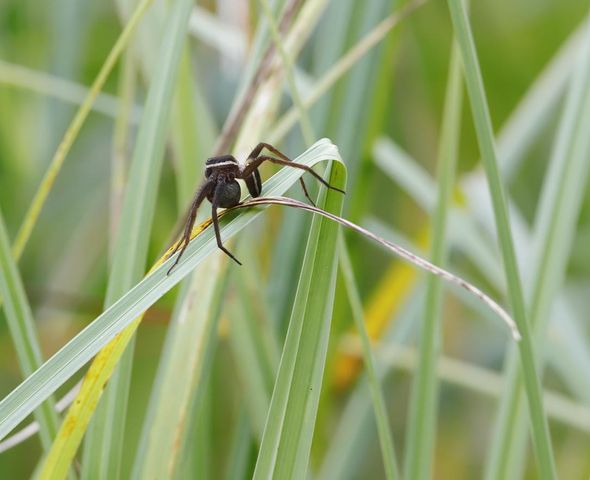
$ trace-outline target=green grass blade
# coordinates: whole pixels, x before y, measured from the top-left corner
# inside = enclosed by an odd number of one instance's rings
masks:
[[[144,432],[141,437],[146,441],[138,450],[135,461],[133,478],[146,478],[152,476],[159,478],[171,478],[178,469],[178,464],[181,458],[183,440],[187,433],[189,414],[198,391],[202,391],[205,384],[203,380],[207,365],[210,361],[210,351],[217,331],[219,315],[215,314],[221,302],[224,282],[215,281],[221,276],[222,262],[226,265],[226,259],[220,253],[207,259],[192,276],[191,282],[183,295],[179,298],[177,312],[169,329],[165,345],[144,423]]]
[[[336,115],[332,115],[330,126],[335,132],[335,141],[338,145],[344,157],[357,160],[348,164],[349,170],[349,191],[354,192],[356,188],[356,183],[359,177],[358,170],[361,164],[358,160],[361,154],[363,144],[362,139],[368,126],[369,121],[368,116],[372,102],[372,95],[376,94],[371,88],[368,92],[365,86],[374,84],[377,65],[378,54],[383,46],[379,44],[364,53],[363,57],[356,60],[355,68],[351,70],[340,91],[341,96],[334,99],[339,103]],[[355,39],[368,32],[392,9],[392,0],[376,0],[375,1],[355,4],[356,11],[354,17],[356,24]],[[351,200],[346,198],[346,206]]]
[[[113,249],[120,220],[127,179],[129,156],[128,146],[131,133],[130,110],[134,100],[137,83],[137,74],[132,55],[126,54],[123,58],[118,88],[121,100],[119,114],[115,120],[113,135],[111,162],[109,226],[109,258],[112,258]]]
[[[172,101],[179,63],[185,39],[189,14],[192,2],[188,0],[177,0],[170,9],[159,53],[161,60],[150,87],[130,167],[129,182],[123,205],[119,229],[117,235],[105,302],[108,306],[127,292],[144,274],[150,230],[154,211]],[[83,466],[83,473],[85,478],[118,478],[123,450],[123,440],[128,392],[132,361],[133,349],[129,347],[106,390],[103,400],[98,409],[87,437]]]
[[[357,385],[351,393],[341,415],[336,429],[318,472],[318,478],[322,480],[336,480],[355,479],[362,475],[358,470],[366,461],[374,434],[371,415],[371,401],[366,378],[361,378]],[[403,308],[388,337],[396,344],[407,342],[410,331],[415,325],[415,321],[422,308],[424,295],[420,291],[413,294],[411,298]],[[376,354],[379,380],[383,384],[388,371]]]
[[[341,0],[337,2],[330,2],[325,13],[326,18],[330,19],[317,33],[317,42],[323,48],[314,48],[312,64],[310,68],[311,74],[318,78],[326,78],[325,72],[331,72],[338,63],[339,57],[343,54],[343,50],[346,46],[348,31],[354,19],[354,0]],[[333,93],[328,87],[318,98],[317,105],[310,111],[314,128],[318,131],[324,131],[329,117]],[[292,116],[291,127],[296,121],[299,110],[293,105],[284,116],[280,118],[272,133],[271,138],[275,137],[282,138],[287,132],[290,127],[282,128],[279,126],[284,123],[286,117]],[[306,102],[305,108],[309,109],[312,103]]]
[[[22,372],[26,377],[40,367],[43,362],[41,350],[39,343],[32,313],[16,264],[11,252],[9,240],[3,217],[0,211],[0,294],[4,300],[4,306],[7,322],[16,351]],[[57,432],[58,424],[58,417],[54,408],[54,403],[52,399],[47,400],[35,412],[35,417],[40,427],[40,439],[44,450],[48,450]]]
[[[420,362],[414,381],[410,403],[410,414],[408,420],[408,441],[406,449],[405,478],[431,478],[436,434],[438,395],[438,383],[436,367],[440,353],[440,327],[442,304],[441,280],[431,275],[427,280],[426,302],[420,338]],[[462,99],[461,67],[457,45],[453,41],[438,158],[438,200],[433,219],[433,232],[431,252],[431,262],[444,267],[448,250],[446,238],[451,196],[453,190],[458,153]]]
[[[320,391],[330,326],[335,280],[337,227],[325,223],[322,219],[314,218],[312,225],[295,301],[272,398],[266,426],[253,478],[301,478],[306,475]],[[329,212],[339,213],[342,207],[342,194],[329,190],[319,203]],[[333,163],[329,180],[330,184],[343,189],[347,178],[344,167],[341,163]],[[322,242],[317,242],[321,235]]]
[[[393,25],[391,29],[383,40],[383,44],[376,56],[376,69],[374,73],[374,84],[371,94],[369,108],[367,114],[367,124],[361,139],[362,143],[355,190],[349,205],[349,217],[352,221],[359,222],[368,206],[368,200],[373,180],[373,175],[375,171],[372,165],[371,151],[376,140],[381,132],[388,130],[388,123],[390,119],[389,110],[394,94],[395,89],[391,88],[391,79],[397,77],[397,66],[398,50],[400,35],[398,30],[394,32]],[[422,0],[412,1],[407,3],[396,0],[391,0],[392,17],[402,19],[420,5],[425,4]]]
[[[212,228],[208,228],[191,242],[179,264],[169,276],[165,273],[175,259],[170,259],[132,288],[126,295],[116,302],[46,362],[0,402],[0,439],[5,437],[9,432],[87,362],[119,332],[127,326],[139,315],[160,298],[214,251],[218,251]],[[265,208],[251,208],[230,214],[223,218],[221,232],[224,239],[230,238],[262,213]],[[325,139],[317,142],[294,161],[311,166],[325,160],[340,160],[336,147]],[[263,194],[272,196],[281,195],[299,179],[302,170],[285,168],[280,171],[263,185]]]
[[[309,145],[314,142],[315,137],[309,117],[305,111],[302,101],[295,83],[292,60],[287,52],[280,35],[279,28],[274,17],[268,0],[259,0],[261,6],[270,28],[274,43],[281,57],[284,74],[286,78],[294,105],[300,113],[300,124],[304,140]]]
[[[473,39],[464,2],[460,0],[447,0],[465,71],[465,78],[482,158],[491,194],[498,237],[505,270],[510,300],[515,320],[523,338],[519,343],[519,350],[523,375],[526,388],[531,422],[533,443],[541,478],[555,478],[555,463],[540,391],[540,382],[535,366],[535,359],[530,329],[526,316],[524,300],[509,221],[503,185],[499,173],[490,117],[487,105],[483,83]]]
[[[586,22],[586,35],[580,47],[578,65],[573,78],[552,156],[550,167],[546,174],[535,223],[535,238],[536,251],[533,264],[533,273],[531,277],[534,281],[529,307],[530,321],[536,337],[544,338],[553,302],[562,284],[578,221],[578,217],[586,189],[589,167],[590,140],[587,134],[590,123],[590,22]],[[524,461],[526,430],[522,420],[525,410],[522,393],[522,381],[512,356],[507,367],[508,386],[501,404],[496,424],[492,453],[487,468],[487,478],[498,478],[512,471],[517,475]]]
[[[243,409],[236,424],[233,437],[229,463],[224,478],[227,480],[241,480],[249,476],[249,460],[251,443],[250,428],[247,415]]]
[[[199,357],[191,363],[177,360],[178,352],[194,352],[201,339],[194,331],[197,321],[204,323],[202,307],[195,309],[199,305],[211,305],[210,285],[215,284],[217,276],[205,275],[206,283],[187,280],[190,288],[178,297],[171,327],[168,331],[158,373],[152,389],[151,396],[133,466],[133,478],[138,478],[145,469],[151,469],[147,462],[153,457],[147,452],[157,447],[162,451],[167,448],[170,461],[160,466],[169,470],[168,476],[179,472],[178,460],[182,452],[180,439],[187,438],[181,422],[176,422],[176,446],[171,452],[170,445],[171,432],[163,422],[162,411],[181,413],[186,416],[200,382],[194,383],[191,374],[203,377],[204,361],[208,356],[201,351]],[[210,153],[215,136],[213,122],[194,83],[188,44],[186,44],[182,55],[176,90],[173,115],[174,128],[172,134],[177,173],[177,192],[179,208],[183,209],[192,195],[203,168],[205,160]],[[208,331],[213,318],[207,318],[207,324],[196,333]],[[170,388],[166,383],[173,379],[180,385]],[[212,270],[211,261],[204,265],[203,270]],[[198,305],[191,301],[198,294],[200,300]],[[209,343],[205,340],[204,344],[209,350]],[[172,402],[178,403],[171,407]]]
[[[153,0],[143,0],[137,7],[111,51],[67,130],[33,199],[17,235],[13,247],[14,258],[18,261],[29,239],[49,193],[72,145],[77,137],[84,122],[91,110],[92,106],[121,53],[129,41],[140,20]],[[23,71],[19,69],[18,73],[23,77]],[[45,431],[46,424],[42,430]],[[44,443],[48,440],[45,438]]]
[[[375,361],[370,340],[365,322],[361,299],[355,281],[352,266],[344,239],[340,233],[339,251],[340,255],[340,267],[344,280],[354,322],[361,338],[362,354],[367,371],[368,384],[372,400],[386,476],[389,479],[400,478],[396,460],[394,446],[388,417]]]

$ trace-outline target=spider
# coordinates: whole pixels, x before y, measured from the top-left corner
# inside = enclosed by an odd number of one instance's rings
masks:
[[[252,197],[259,197],[261,193],[261,177],[258,169],[264,161],[300,169],[310,173],[320,182],[328,188],[344,193],[341,189],[332,186],[308,166],[296,163],[270,144],[261,142],[253,149],[244,165],[240,164],[233,155],[226,155],[211,157],[206,161],[205,180],[199,188],[192,202],[182,237],[177,243],[169,257],[179,252],[175,261],[166,274],[170,274],[178,263],[188,246],[195,221],[198,208],[206,197],[212,204],[212,219],[218,248],[240,265],[243,265],[231,252],[224,247],[221,238],[217,213],[218,208],[230,208],[240,204],[241,189],[236,179],[243,179]],[[303,179],[299,178],[300,182],[307,200],[314,204],[309,195]],[[274,156],[261,154],[264,149],[270,151]]]

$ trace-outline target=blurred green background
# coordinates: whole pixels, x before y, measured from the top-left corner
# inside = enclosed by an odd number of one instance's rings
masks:
[[[407,17],[309,112],[318,138],[328,136],[337,146],[350,172],[344,216],[384,236],[406,242],[427,256],[430,216],[412,186],[413,170],[398,170],[397,177],[381,167],[394,156],[391,141],[406,152],[408,164],[434,179],[452,36],[447,3],[431,0]],[[62,97],[81,98],[80,87],[90,85],[121,30],[122,21],[113,2],[2,0],[0,6],[0,207],[13,240],[33,195],[77,107]],[[46,359],[101,312],[108,274],[109,215],[114,121],[117,112],[113,97],[102,97],[97,104],[107,112],[92,112],[66,160],[19,264],[42,344]],[[434,469],[434,478],[480,478],[489,453],[498,393],[483,395],[479,389],[495,388],[483,373],[501,373],[509,335],[490,313],[454,290],[446,296],[441,316],[443,355],[486,370],[454,372],[459,380],[442,377]],[[522,0],[517,2],[484,0],[471,3],[471,18],[494,128],[499,131],[539,76],[583,21],[589,4],[576,0]],[[585,193],[560,298],[572,317],[565,325],[553,317],[544,354],[549,362],[543,387],[567,402],[564,415],[550,414],[550,426],[560,478],[584,478],[590,475],[590,425],[588,388],[590,359],[588,316],[590,280],[590,194]],[[410,347],[388,363],[383,389],[400,464],[403,457],[409,397],[425,275],[402,266],[386,252],[354,234],[347,234],[357,281],[373,337],[383,338],[383,351],[391,343]],[[227,334],[231,317],[229,309],[222,314],[220,337],[208,383],[198,440],[206,446],[195,452],[191,472],[201,478],[224,478],[244,394]],[[329,352],[311,458],[311,473],[324,477],[327,460],[352,397],[362,384],[358,350],[342,280],[338,280]],[[242,233],[250,239],[236,248],[249,281],[259,284],[266,314],[282,339],[286,328],[303,250],[290,248],[289,266],[282,268],[277,251],[285,223],[305,214],[280,211],[277,207]],[[398,5],[388,0],[331,0],[297,60],[297,79],[303,90],[328,70],[332,63]],[[453,242],[449,266],[506,304],[505,296],[493,278],[503,277],[494,236],[464,181],[479,174],[479,151],[467,98],[463,107],[455,205],[475,220],[487,249],[497,256],[488,260],[499,272],[484,272]],[[175,297],[173,292],[148,311],[138,335],[127,419],[122,479],[128,476]],[[243,77],[247,56],[232,57],[191,23],[190,54],[193,77],[218,132]],[[559,94],[528,147],[517,156],[506,189],[525,226],[533,225],[563,104],[563,94]],[[182,210],[177,209],[174,148],[167,147],[147,261],[151,266],[169,240]],[[244,52],[249,51],[262,14],[256,1],[199,1],[196,18],[216,19],[236,35]],[[374,423],[369,409],[357,448],[343,464],[351,466],[339,478],[382,478],[384,474]],[[37,437],[0,454],[0,478],[29,478],[41,453]],[[0,397],[4,397],[23,380],[4,315],[0,310]],[[306,148],[296,126],[279,146],[293,158]],[[119,95],[120,64],[106,83],[104,93]],[[138,108],[145,101],[146,80],[139,74],[134,98]],[[530,445],[523,475],[537,478]],[[285,87],[280,109],[284,111],[292,103]],[[516,233],[517,252],[526,253],[528,247]],[[247,462],[253,466],[257,450],[253,441]],[[298,219],[300,239],[309,218]],[[228,299],[237,296],[230,281]],[[134,128],[125,153],[132,150]],[[219,30],[219,42],[231,44]]]

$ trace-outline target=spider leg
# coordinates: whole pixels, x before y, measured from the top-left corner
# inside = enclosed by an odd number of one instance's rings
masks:
[[[303,190],[305,196],[311,204],[312,206],[316,207],[316,205],[315,203],[310,196],[306,187],[306,185],[302,177],[300,177],[299,180]]]
[[[247,188],[250,194],[254,198],[259,197],[261,193],[261,189],[262,185],[260,174],[258,169],[255,169],[252,174],[244,178]]]
[[[292,160],[269,143],[261,142],[253,149],[248,158],[248,162],[252,161],[259,157],[261,152],[265,148],[282,159],[286,161],[292,162]],[[299,180],[305,196],[313,206],[316,206],[315,203],[310,196],[307,189],[304,179],[300,176]],[[260,194],[260,189],[258,189],[258,193],[256,195],[256,190],[251,189],[248,184],[248,180],[252,176],[247,176],[245,180],[252,197],[258,197]],[[257,173],[257,169],[255,169],[253,174],[257,176],[259,181],[259,174]]]
[[[179,262],[190,242],[192,230],[195,222],[197,211],[202,202],[210,192],[213,186],[213,182],[205,182],[200,188],[195,196],[187,219],[185,224],[185,228],[182,236],[176,244],[173,250],[169,256],[169,258],[179,251],[179,253],[175,261],[166,273],[169,275]]]
[[[328,188],[345,194],[345,191],[331,185],[326,181],[309,166],[297,163],[290,160],[285,160],[266,155],[261,155],[246,165],[242,173],[244,177],[251,175],[253,171],[259,167],[262,162],[267,161],[277,164],[297,168],[305,171],[309,173],[317,179],[321,183]]]
[[[242,265],[242,263],[228,250],[224,247],[221,238],[218,216],[217,215],[217,209],[219,201],[219,193],[222,187],[223,186],[216,186],[214,194],[212,204],[212,218],[216,239],[218,248],[228,255],[231,259],[235,261],[237,264]]]

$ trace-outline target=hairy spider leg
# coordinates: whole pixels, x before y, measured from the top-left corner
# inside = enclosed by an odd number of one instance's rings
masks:
[[[228,250],[224,247],[222,242],[217,213],[217,209],[219,202],[219,198],[223,185],[216,185],[214,193],[212,203],[212,219],[218,248],[222,250],[225,253],[238,264],[241,265],[243,264]]]
[[[212,181],[208,181],[201,186],[194,199],[189,212],[188,218],[186,222],[183,235],[177,243],[169,257],[170,258],[178,251],[180,251],[174,263],[167,272],[168,276],[170,273],[179,262],[189,244],[192,231],[196,218],[197,210],[202,202],[210,193],[214,184]]]

